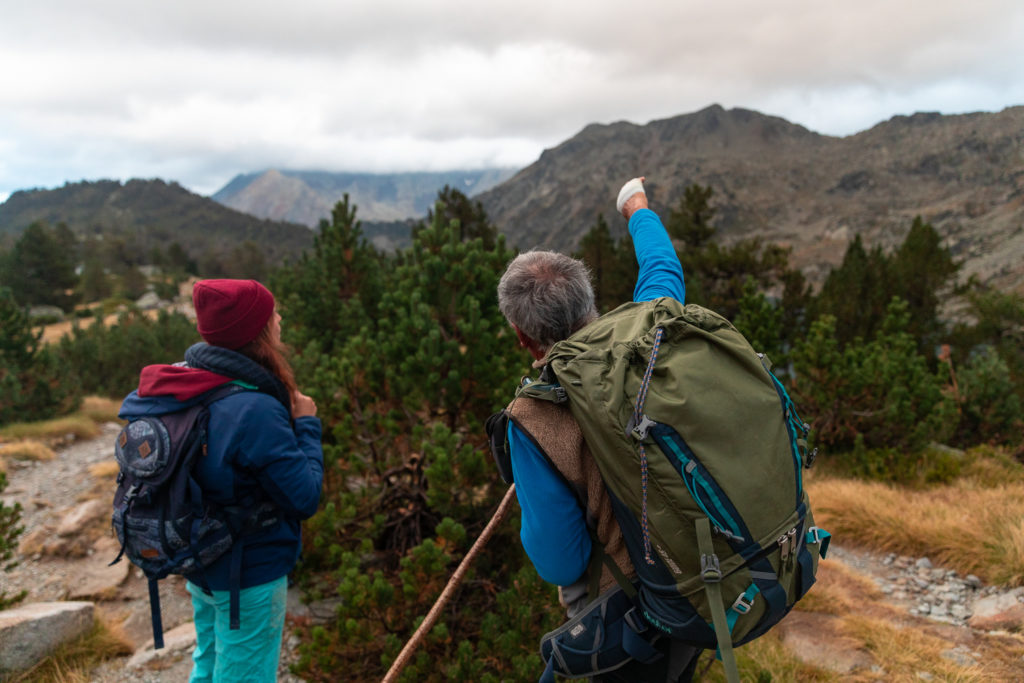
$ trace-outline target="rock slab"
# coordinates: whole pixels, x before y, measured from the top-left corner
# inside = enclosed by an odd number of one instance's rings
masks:
[[[0,612],[0,674],[20,671],[31,667],[63,643],[83,635],[94,625],[94,605],[90,602],[47,602],[28,604]]]

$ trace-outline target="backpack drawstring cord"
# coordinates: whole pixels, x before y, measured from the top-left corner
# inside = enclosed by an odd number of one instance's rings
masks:
[[[647,564],[651,565],[656,564],[651,556],[651,547],[648,522],[647,502],[648,492],[648,462],[645,447],[641,439],[639,446],[642,497],[641,514],[641,520],[644,554],[644,558]],[[651,354],[636,401],[633,418],[633,424],[637,425],[642,424],[642,415],[652,374],[655,365],[664,328],[658,327],[656,333]]]

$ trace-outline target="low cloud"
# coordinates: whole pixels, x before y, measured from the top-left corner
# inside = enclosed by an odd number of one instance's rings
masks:
[[[994,110],[1024,102],[1024,5],[1014,0],[891,3],[872,0],[851,4],[781,0],[769,6],[749,1],[717,4],[669,1],[632,6],[608,2],[412,2],[338,3],[329,1],[218,3],[183,1],[161,5],[114,0],[85,3],[39,0],[9,9],[0,25],[0,60],[15,67],[0,71],[0,193],[84,178],[164,177],[206,194],[215,191],[237,173],[272,167],[383,171],[526,164],[588,124],[627,120],[640,123],[700,109],[712,103],[756,109],[828,134],[851,134],[898,113]]]

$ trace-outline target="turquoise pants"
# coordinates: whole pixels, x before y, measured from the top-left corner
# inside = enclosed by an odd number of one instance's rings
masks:
[[[186,587],[192,596],[197,642],[194,654],[190,683],[271,683],[276,681],[282,634],[286,610],[287,576],[268,583],[240,590],[240,630],[229,630],[229,591],[214,591],[208,596],[198,585],[188,582]]]

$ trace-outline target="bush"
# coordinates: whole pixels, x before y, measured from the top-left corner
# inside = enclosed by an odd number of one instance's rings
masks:
[[[81,398],[80,390],[73,369],[49,349],[40,343],[40,333],[34,331],[28,315],[15,301],[9,290],[0,287],[0,425],[12,422],[44,419],[68,412],[77,406]]]
[[[0,572],[7,571],[13,567],[12,560],[17,544],[17,540],[24,528],[18,525],[21,518],[21,506],[17,502],[12,506],[6,505],[0,498]],[[9,597],[6,591],[0,591],[0,610],[7,608],[23,599],[25,595],[24,591],[17,595]],[[0,470],[0,494],[7,488],[6,474]]]
[[[296,267],[302,272],[279,274],[282,290],[310,295],[287,297],[283,318],[298,327],[289,337],[303,344],[294,364],[300,386],[317,400],[324,425],[325,481],[322,510],[306,524],[301,583],[311,596],[340,596],[336,621],[307,631],[299,667],[308,680],[335,680],[337,671],[348,671],[352,680],[379,680],[441,591],[470,542],[481,531],[505,489],[491,466],[482,425],[487,415],[509,399],[526,362],[496,304],[496,283],[511,254],[499,237],[490,249],[480,237],[464,242],[460,235],[476,233],[442,221],[445,211],[436,211],[432,222],[416,231],[413,245],[382,266],[359,239],[351,211],[343,202],[334,212],[334,224],[324,224],[314,252]],[[540,671],[536,640],[562,616],[553,589],[538,578],[518,543],[514,524],[507,524],[477,560],[456,599],[458,618],[439,622],[403,674],[401,680],[523,680]],[[340,287],[348,281],[327,279],[330,295],[318,294],[304,274],[330,272],[345,268],[376,289],[377,302]],[[313,314],[321,306],[353,313],[349,319]]]
[[[110,397],[122,397],[137,386],[139,372],[145,365],[178,362],[188,347],[200,339],[193,323],[182,314],[160,312],[156,321],[137,311],[130,311],[120,315],[116,323],[108,327],[99,321],[87,328],[74,328],[71,334],[61,339],[57,353],[64,363],[77,369],[81,390],[87,393]]]
[[[1006,363],[992,347],[985,347],[970,357],[967,363],[955,376],[957,380],[954,397],[961,408],[961,417],[956,436],[956,442],[964,446],[986,443],[1010,445],[1021,443],[1024,426],[1022,422],[1021,401],[1015,390],[1010,371]]]
[[[916,340],[905,331],[909,320],[906,303],[893,298],[877,336],[868,343],[854,343],[841,350],[835,332],[835,318],[824,316],[812,324],[809,334],[794,350],[794,392],[803,411],[813,418],[812,429],[816,443],[847,452],[861,441],[866,449],[887,448],[909,454],[919,453],[930,441],[945,441],[955,427],[955,403],[943,391],[944,377],[930,371],[925,358],[918,353]]]

